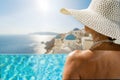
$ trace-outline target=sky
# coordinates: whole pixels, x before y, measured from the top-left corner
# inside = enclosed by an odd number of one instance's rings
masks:
[[[78,10],[82,9],[86,9],[89,5],[91,1],[92,0],[0,0],[0,35],[7,34],[27,34],[37,32],[51,32],[64,33],[69,31],[75,28],[81,28],[84,26],[81,23],[76,20],[71,16],[67,16],[60,13],[60,9],[63,8],[78,9]]]

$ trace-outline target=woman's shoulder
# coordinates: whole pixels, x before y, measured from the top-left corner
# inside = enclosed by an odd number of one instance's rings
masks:
[[[68,57],[69,56],[79,55],[80,57],[80,55],[89,54],[93,54],[93,51],[89,50],[74,50],[73,52],[69,53]]]
[[[73,60],[87,60],[91,58],[92,58],[92,57],[94,53],[90,50],[76,50],[70,53],[69,54],[67,58]]]
[[[100,50],[96,51],[86,50],[76,50],[70,53],[69,54],[67,58],[69,59],[76,60],[76,59],[83,60],[88,60],[96,58],[98,58],[98,59],[102,57],[102,58],[107,57],[120,57],[120,51],[106,51],[108,50],[104,51]]]

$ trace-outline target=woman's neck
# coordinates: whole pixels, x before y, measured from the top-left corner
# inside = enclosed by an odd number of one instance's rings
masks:
[[[108,40],[110,39],[106,36],[105,36],[98,34],[92,34],[93,41],[94,43],[90,50],[109,50],[116,51],[120,51],[120,45],[114,44],[112,40]]]
[[[109,40],[108,37],[104,36],[102,36],[99,34],[92,34],[93,41],[95,42],[105,40]]]
[[[106,51],[120,51],[120,45],[112,43],[106,42],[107,43],[102,43],[98,45],[91,47],[90,50],[95,51],[101,50]]]

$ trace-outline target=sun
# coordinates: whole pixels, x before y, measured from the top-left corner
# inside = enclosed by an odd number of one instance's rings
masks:
[[[47,0],[37,0],[36,3],[37,9],[40,11],[44,12],[48,12],[50,8],[49,3],[49,1]]]

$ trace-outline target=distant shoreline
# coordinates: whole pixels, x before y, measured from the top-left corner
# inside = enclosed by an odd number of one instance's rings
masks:
[[[33,33],[28,34],[30,35],[58,35],[60,33],[50,32],[37,32]]]

